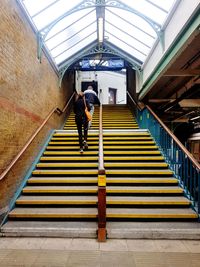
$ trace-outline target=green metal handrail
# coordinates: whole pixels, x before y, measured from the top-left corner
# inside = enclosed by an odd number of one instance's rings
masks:
[[[132,103],[132,107],[136,108],[136,113],[135,115],[140,128],[144,129],[148,129],[152,135],[155,141],[174,173],[174,176],[178,179],[180,184],[183,188],[186,196],[191,200],[193,209],[200,215],[200,165],[197,161],[192,155],[183,145],[169,129],[158,117],[152,110],[149,106],[145,106],[144,108],[139,110],[138,106],[136,102],[132,97],[129,92],[127,92],[128,96]]]

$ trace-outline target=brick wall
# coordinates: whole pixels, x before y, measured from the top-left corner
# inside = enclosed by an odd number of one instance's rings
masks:
[[[67,100],[72,95],[73,73],[68,73],[65,77],[62,88],[58,88],[58,77],[54,70],[44,55],[41,64],[37,58],[37,47],[36,36],[23,13],[17,4],[15,0],[3,0],[0,6],[0,102],[0,174],[21,149],[25,143],[38,127],[51,110],[56,107],[63,108]],[[11,199],[16,191],[29,167],[43,145],[51,129],[60,127],[64,121],[64,116],[53,115],[51,119],[21,159],[0,183],[0,216],[7,208]]]

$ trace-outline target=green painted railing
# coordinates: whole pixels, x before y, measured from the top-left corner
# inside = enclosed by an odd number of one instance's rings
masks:
[[[141,109],[128,92],[128,95],[131,105],[136,110],[135,115],[140,128],[149,130],[155,141],[160,150],[173,171],[181,186],[184,190],[185,194],[191,201],[194,209],[200,216],[200,165],[197,161],[192,155],[185,147],[159,118],[151,109],[148,105]]]

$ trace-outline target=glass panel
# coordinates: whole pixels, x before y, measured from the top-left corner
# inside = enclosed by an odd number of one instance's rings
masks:
[[[46,40],[47,40],[56,34],[65,29],[80,21],[85,25],[89,22],[87,21],[92,21],[96,19],[96,11],[95,9],[91,10],[89,9],[85,9],[71,14],[71,15],[65,17],[61,20],[51,29],[46,38]]]
[[[28,0],[24,0],[23,2],[27,9],[30,15],[32,16],[38,12],[54,2],[56,2],[56,0],[46,0],[40,1],[38,4],[38,1]]]
[[[136,50],[123,42],[124,41],[120,40],[117,38],[113,36],[109,33],[106,32],[106,34],[108,37],[108,41],[121,49],[133,57],[134,57],[139,60],[143,62],[144,62],[144,61],[146,57],[146,56]]]
[[[71,48],[57,57],[55,59],[56,63],[59,64],[64,61],[68,58],[80,51],[85,47],[91,43],[96,40],[97,37],[96,32],[87,37],[87,39],[82,40],[80,43],[76,44]],[[78,58],[77,59],[78,61]]]
[[[50,48],[47,42],[47,46],[51,52],[54,57],[63,51],[71,47],[72,46],[77,45],[75,44],[79,42],[83,39],[86,38],[91,34],[94,32],[96,32],[96,22],[94,23],[83,31],[82,31],[75,35],[71,38],[70,38],[52,50],[51,51],[51,47]],[[55,39],[54,37],[53,41]],[[74,33],[76,32],[75,30]]]
[[[133,36],[140,41],[147,44],[148,46],[152,46],[153,43],[156,37],[156,33],[150,27],[150,32],[153,36],[154,37],[149,36],[147,31],[147,33],[143,32],[149,30],[149,28],[150,26],[144,21],[140,18],[138,19],[138,16],[130,14],[129,12],[124,12],[129,14],[130,17],[129,18],[128,15],[124,18],[128,21],[127,22],[122,19],[118,16],[110,12],[111,11],[110,9],[105,11],[105,19],[109,22],[114,22],[113,24],[117,27],[123,30],[126,29],[125,31]],[[142,29],[137,28],[131,25],[130,23],[134,23],[138,21],[138,25],[142,25]]]
[[[169,11],[175,2],[175,0],[166,0],[168,1],[164,0],[151,0],[149,1],[157,5],[158,6],[159,6],[167,11]]]
[[[48,41],[46,42],[50,48],[51,49],[63,41],[68,39],[77,33],[77,36],[79,36],[83,33],[81,32],[85,30],[87,35],[89,31],[93,32],[92,31],[96,30],[96,21],[95,17],[91,16],[93,15],[91,13],[90,17],[88,14],[87,18],[89,17],[89,19],[88,19],[84,18],[84,19],[77,22],[72,25],[73,26],[67,27],[67,28],[56,35]],[[95,24],[94,25],[92,30],[89,29],[91,23]],[[95,29],[94,27],[95,25]]]
[[[66,5],[66,0],[61,0],[57,2],[57,3],[45,10],[37,16],[33,18],[33,20],[38,29],[42,29],[43,28],[54,20],[56,19],[68,11],[76,5],[76,3],[82,2],[80,0],[78,1],[68,1]]]
[[[136,40],[130,37],[130,36],[114,27],[108,23],[105,23],[105,30],[111,33],[128,44],[129,45],[136,48],[138,50],[142,53],[146,55],[149,53],[149,48],[144,45]],[[116,44],[117,46],[117,43]]]
[[[159,9],[153,5],[144,0],[137,1],[129,0],[123,0],[124,3],[138,11],[156,22],[162,25],[166,17],[166,13]]]

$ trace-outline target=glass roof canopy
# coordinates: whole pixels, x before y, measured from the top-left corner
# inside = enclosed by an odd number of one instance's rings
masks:
[[[136,66],[136,68],[141,66],[149,54],[155,41],[158,39],[162,40],[162,27],[174,6],[177,0],[123,0],[119,1],[101,0],[87,0],[83,1],[77,0],[70,1],[62,0],[17,0],[27,13],[37,33],[38,39],[38,57],[41,58],[42,47],[45,47],[58,69],[58,70],[75,62],[75,61],[91,54],[94,49],[96,54],[105,52],[115,54]],[[103,21],[103,42],[98,40],[98,35],[101,29],[98,23],[100,17]]]

